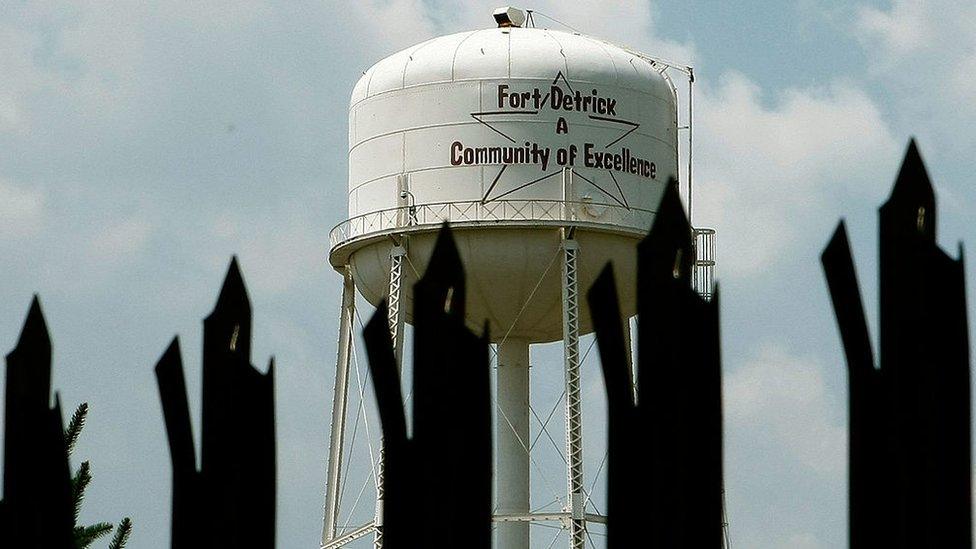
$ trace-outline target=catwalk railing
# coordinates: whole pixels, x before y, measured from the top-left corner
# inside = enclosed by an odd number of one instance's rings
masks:
[[[560,224],[568,222],[610,226],[615,229],[643,234],[650,225],[655,212],[644,209],[602,203],[540,199],[536,200],[493,200],[485,202],[478,200],[419,204],[379,210],[355,216],[336,225],[330,232],[330,243],[332,247],[360,238],[395,230],[418,228],[435,229],[443,223],[448,222],[455,226],[468,223],[499,224]]]
[[[850,547],[971,548],[970,362],[963,261],[949,257],[935,244],[936,208],[934,193],[915,145],[911,144],[891,196],[880,212],[880,343],[876,365],[843,222],[822,257],[849,369],[850,397]],[[722,548],[722,408],[718,292],[708,301],[692,288],[694,261],[701,257],[674,187],[668,189],[650,232],[638,248],[638,359],[635,380],[627,367],[624,327],[609,264],[588,293],[608,396],[608,548]],[[384,435],[384,505],[380,523],[386,548],[490,547],[492,445],[488,334],[469,331],[464,322],[465,276],[450,230],[444,227],[426,272],[416,286],[412,435],[408,435],[399,378],[383,304],[363,331]],[[212,313],[204,322],[202,461],[197,467],[178,341],[174,340],[156,366],[173,467],[172,547],[273,547],[275,542],[275,443],[273,366],[263,375],[250,364],[251,307],[235,260]],[[51,343],[39,303],[34,299],[15,349],[6,356],[3,500],[0,504],[0,538],[5,546],[29,549],[73,548],[71,485],[59,400],[51,408]],[[414,520],[419,510],[440,520]]]

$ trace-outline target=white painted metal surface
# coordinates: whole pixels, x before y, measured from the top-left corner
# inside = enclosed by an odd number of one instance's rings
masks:
[[[527,515],[530,511],[529,470],[530,463],[529,396],[529,343],[526,339],[509,338],[498,344],[498,364],[496,372],[496,396],[498,412],[496,416],[495,487],[496,498],[494,513],[498,515]],[[513,522],[497,525],[495,545],[502,548],[529,546],[529,522]]]
[[[595,183],[579,187],[573,201],[588,196],[595,202],[654,209],[667,178],[677,176],[676,93],[659,66],[620,49],[581,35],[534,28],[499,28],[467,32],[436,38],[382,60],[366,72],[353,91],[350,109],[349,142],[349,217],[401,205],[396,178],[406,176],[406,186],[419,203],[502,199],[561,199],[562,191],[557,177],[528,184],[537,178],[557,175],[561,167],[571,167]]]
[[[353,324],[355,312],[355,288],[350,268],[346,267],[342,270],[343,278],[343,293],[340,314],[340,326],[337,356],[337,365],[333,393],[332,421],[327,474],[326,499],[324,511],[322,544],[336,537],[340,498],[340,480],[343,470],[342,465],[349,381],[350,360],[353,343]]]
[[[541,275],[534,261],[544,249],[554,249],[553,222],[571,221],[597,229],[589,236],[581,236],[580,283],[586,288],[606,261],[612,259],[622,273],[633,273],[633,245],[649,227],[667,180],[678,175],[677,101],[674,86],[665,72],[668,66],[641,55],[584,35],[545,29],[509,27],[473,31],[435,38],[386,58],[365,72],[352,93],[349,116],[349,219],[333,231],[332,264],[351,263],[359,290],[372,304],[386,296],[390,240],[370,238],[404,229],[414,232],[435,229],[441,219],[460,219],[473,228],[518,228],[516,247],[493,231],[457,232],[469,277],[468,311],[473,327],[489,320],[493,334],[522,336],[533,342],[557,340],[562,336],[558,276],[549,277],[537,293],[540,300],[520,314],[521,305]],[[622,303],[632,303],[633,282],[626,274],[621,277]],[[583,303],[581,333],[589,332],[587,307]],[[427,246],[415,236],[410,245],[417,248]],[[404,304],[410,304],[409,288],[405,287]]]

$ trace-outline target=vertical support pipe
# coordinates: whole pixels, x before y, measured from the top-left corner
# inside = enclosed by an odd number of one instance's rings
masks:
[[[388,298],[388,321],[398,374],[401,368],[403,352],[404,321],[405,317],[401,310],[402,284],[403,265],[406,254],[405,241],[402,242],[391,249],[391,265]],[[384,485],[384,461],[385,451],[382,438],[380,444],[380,456],[376,481],[377,497],[374,524],[375,524],[374,549],[383,549]]]
[[[723,482],[722,497],[722,549],[732,549],[732,545],[730,533],[729,523],[726,500],[726,493]]]
[[[637,386],[635,364],[636,362],[632,346],[632,325],[631,323],[632,317],[626,317],[624,320],[623,332],[625,348],[626,369],[630,376],[630,383],[632,391],[633,402],[638,402]]]
[[[562,271],[563,338],[564,350],[566,398],[566,442],[568,510],[570,514],[570,549],[584,549],[586,530],[583,485],[583,459],[580,374],[579,367],[579,304],[577,258],[579,251],[578,243],[573,239],[570,231],[564,228],[563,241],[564,260]]]
[[[326,496],[324,512],[322,540],[323,544],[335,537],[339,511],[340,479],[342,471],[342,459],[344,444],[348,389],[348,377],[353,339],[352,323],[355,312],[355,286],[350,266],[346,265],[343,270],[343,287],[335,380],[329,455],[328,462]]]
[[[692,227],[694,227],[692,215],[693,187],[692,181],[693,137],[693,97],[694,73],[692,67],[688,67],[687,70],[689,86],[688,91],[688,175],[688,220]]]
[[[507,338],[498,345],[498,360],[496,380],[497,408],[495,422],[497,445],[495,471],[495,513],[501,515],[526,515],[530,512],[529,455],[529,343],[527,339]],[[497,527],[496,549],[523,549],[529,547],[529,522],[500,522]]]
[[[572,220],[575,216],[573,210],[573,206],[568,203],[572,200],[572,168],[563,167],[561,171],[562,199],[562,216],[563,220],[568,221]]]

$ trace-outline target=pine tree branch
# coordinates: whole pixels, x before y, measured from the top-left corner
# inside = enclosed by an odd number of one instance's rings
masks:
[[[72,487],[72,500],[74,511],[74,517],[73,524],[77,525],[80,514],[82,503],[84,499],[84,493],[92,478],[90,470],[90,463],[86,461],[81,464],[71,481]]]
[[[113,525],[110,523],[97,523],[87,527],[76,527],[74,531],[75,542],[77,549],[85,549],[94,541],[113,531]]]
[[[109,546],[109,549],[123,549],[131,533],[132,528],[132,524],[129,517],[125,517],[120,523],[112,540]]]
[[[80,404],[73,415],[64,433],[66,452],[70,456],[85,424],[89,406],[87,402]]]

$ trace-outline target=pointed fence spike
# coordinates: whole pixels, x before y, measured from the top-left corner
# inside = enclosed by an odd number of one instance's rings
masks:
[[[642,450],[640,443],[635,444],[635,439],[641,438],[636,421],[637,411],[632,389],[632,374],[629,370],[625,353],[629,353],[623,331],[628,329],[620,312],[612,263],[608,262],[587,293],[587,299],[595,332],[607,399],[607,464],[606,468],[607,504],[607,547],[631,547],[637,544],[636,525],[640,523],[640,506],[634,504],[631,497],[644,486],[647,472],[634,466],[637,462],[648,457]]]
[[[235,256],[231,261],[214,308],[204,320],[203,334],[202,401],[199,472],[192,466],[193,446],[182,366],[174,344],[157,369],[175,470],[186,471],[178,482],[174,473],[174,515],[172,531],[174,547],[190,546],[190,539],[196,544],[272,547],[275,533],[275,450],[273,361],[263,374],[250,363],[252,313],[250,301],[238,261]],[[242,485],[240,479],[246,477],[248,482]]]
[[[399,375],[387,321],[388,309],[387,301],[382,300],[363,330],[367,359],[381,424],[383,445],[381,451],[382,459],[384,495],[383,508],[383,533],[384,545],[391,548],[404,547],[411,535],[408,518],[405,509],[411,502],[415,504],[424,497],[424,493],[413,494],[414,477],[420,474],[414,456],[414,448],[407,436],[405,415]]]
[[[848,364],[849,404],[849,546],[854,547],[893,546],[971,547],[970,369],[962,249],[955,261],[936,245],[936,195],[914,138],[909,143],[896,180],[887,201],[879,209],[879,367],[875,367],[871,343],[845,226],[841,221],[821,257]],[[893,516],[912,520],[891,520]]]
[[[21,407],[26,407],[16,413],[29,413],[25,410],[47,409],[50,400],[51,384],[51,339],[38,297],[34,295],[16,345],[6,356],[7,367],[6,380],[6,407],[8,414]],[[6,448],[12,442],[4,441]],[[8,422],[13,420],[8,415]]]
[[[639,261],[646,262],[645,266],[649,268],[641,276],[651,276],[654,280],[671,279],[679,281],[683,285],[690,285],[694,255],[692,247],[692,231],[679,195],[677,186],[672,179],[666,188],[649,234],[638,245]]]
[[[167,432],[174,473],[174,482],[178,482],[196,472],[196,460],[185,380],[178,337],[174,337],[154,368],[163,408],[164,420]]]
[[[242,358],[243,363],[249,364],[251,347],[252,310],[246,286],[236,256],[232,259],[213,310],[204,320],[204,354],[217,353],[214,357],[229,352]],[[204,359],[204,369],[208,371],[208,363],[213,361]],[[207,376],[205,372],[204,390],[207,391]]]
[[[241,270],[236,256],[233,256],[229,266],[214,309],[215,314],[218,310],[236,311],[245,312],[249,317],[251,312],[251,304]]]
[[[920,234],[929,241],[935,241],[937,225],[935,192],[923,160],[914,139],[912,139],[908,147],[894,185],[887,201],[882,205],[881,216],[888,221],[887,225],[898,234]]]
[[[419,294],[415,298],[415,303],[420,302],[420,307],[425,310],[436,305],[436,309],[430,309],[431,314],[439,310],[457,317],[464,318],[465,310],[465,272],[455,240],[449,224],[445,221],[440,230],[426,270],[421,278],[415,285],[415,293],[430,295],[430,300],[421,299]]]
[[[36,294],[32,300],[29,310],[16,346],[18,350],[22,348],[26,349],[28,348],[35,352],[45,354],[50,358],[51,346],[51,342],[49,332],[43,312],[40,303],[39,298]]]
[[[171,548],[188,547],[199,535],[197,517],[200,504],[200,475],[197,471],[195,446],[193,437],[178,335],[173,338],[154,368],[161,400],[172,466],[171,539]]]
[[[608,395],[608,405],[630,407],[634,406],[631,386],[631,374],[627,369],[625,341],[623,321],[618,302],[618,296],[615,282],[613,264],[608,262],[587,293],[587,298],[594,328],[605,382],[605,388]]]
[[[406,422],[403,409],[402,392],[387,321],[388,307],[386,300],[382,300],[363,331],[369,366],[373,379],[373,385],[385,439],[392,442],[406,442]]]
[[[450,275],[454,278],[459,278],[464,276],[464,270],[453,234],[453,231],[448,222],[444,222],[439,231],[428,269],[429,270],[431,265],[443,270],[444,275]]]
[[[846,224],[841,220],[829,243],[820,256],[836,316],[849,368],[855,371],[866,371],[875,369],[872,347],[865,316],[859,286],[846,231]]]

